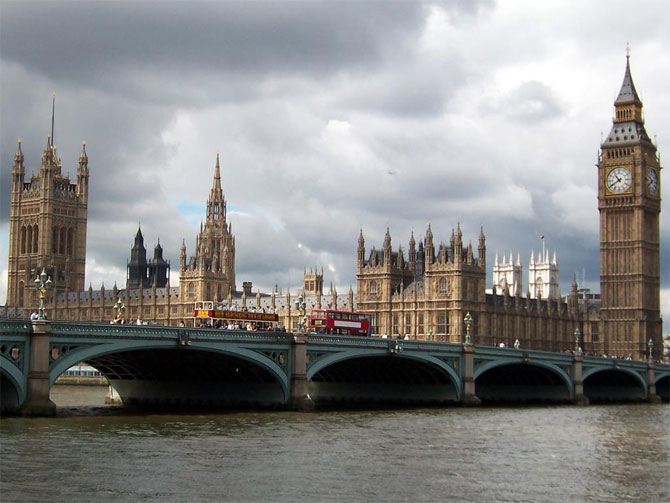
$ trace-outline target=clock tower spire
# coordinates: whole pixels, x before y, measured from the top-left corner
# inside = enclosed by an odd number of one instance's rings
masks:
[[[647,343],[651,339],[654,344],[654,354],[659,355],[661,350],[660,285],[660,255],[659,232],[660,202],[660,161],[654,145],[645,130],[642,109],[643,105],[634,86],[630,68],[630,57],[628,53],[624,78],[614,105],[613,126],[602,143],[598,161],[598,195],[600,218],[601,339],[599,350],[606,354],[643,359],[648,353]]]

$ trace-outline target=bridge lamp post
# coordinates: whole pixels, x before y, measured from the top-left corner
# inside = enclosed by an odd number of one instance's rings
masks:
[[[298,309],[299,314],[298,325],[298,332],[302,334],[305,330],[306,316],[305,317],[306,309],[306,302],[301,294],[295,302],[295,307],[297,311]]]
[[[113,308],[115,312],[115,318],[118,319],[122,319],[124,315],[125,311],[125,306],[121,300],[119,297],[113,307]]]
[[[464,318],[464,323],[465,321],[466,327],[465,344],[471,344],[471,338],[470,333],[471,325],[473,320],[471,315],[468,311]]]
[[[647,344],[648,348],[648,355],[649,360],[647,360],[651,363],[653,360],[653,346],[654,346],[652,338],[650,338]]]
[[[51,279],[47,275],[45,269],[43,268],[42,272],[36,277],[34,282],[36,290],[40,293],[40,305],[37,320],[46,320],[45,302],[46,294],[52,287],[52,283]]]
[[[579,329],[580,328],[576,328],[574,333],[575,339],[575,354],[581,354],[582,350],[581,349],[580,343],[581,333]]]

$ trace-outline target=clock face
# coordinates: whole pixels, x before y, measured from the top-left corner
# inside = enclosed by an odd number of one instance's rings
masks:
[[[646,173],[646,181],[648,192],[655,195],[658,191],[658,175],[655,169],[649,168]]]
[[[610,171],[607,176],[606,185],[610,192],[617,193],[622,193],[627,191],[631,185],[631,174],[626,168],[618,167]]]

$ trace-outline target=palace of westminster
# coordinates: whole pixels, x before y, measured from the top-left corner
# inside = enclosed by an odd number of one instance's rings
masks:
[[[613,126],[600,147],[598,163],[598,207],[600,214],[600,296],[578,290],[576,279],[566,297],[559,295],[557,258],[544,249],[530,259],[528,290],[522,293],[522,267],[519,259],[495,257],[492,290],[486,291],[486,246],[483,228],[479,234],[477,248],[464,243],[460,226],[453,230],[448,244],[436,245],[430,225],[418,243],[412,232],[406,255],[402,247],[393,250],[388,228],[381,248],[367,250],[362,230],[357,240],[357,290],[340,299],[335,288],[323,294],[323,270],[305,270],[302,292],[308,308],[326,307],[370,313],[373,323],[373,334],[461,342],[465,331],[464,315],[471,313],[473,343],[483,345],[514,344],[518,339],[520,347],[559,351],[575,348],[575,329],[581,332],[580,346],[587,352],[645,359],[650,338],[655,356],[660,354],[662,346],[662,323],[660,315],[660,164],[656,148],[645,131],[641,101],[634,87],[627,58],[624,80],[614,104]],[[153,258],[149,260],[140,228],[134,239],[124,288],[85,289],[86,240],[89,181],[88,155],[83,144],[74,182],[62,174],[55,148],[49,138],[42,155],[40,173],[26,179],[20,140],[13,162],[11,194],[7,304],[0,315],[13,316],[37,309],[39,302],[34,280],[43,269],[54,283],[46,302],[48,318],[55,320],[108,321],[114,317],[114,304],[120,299],[126,307],[126,317],[168,325],[193,324],[194,305],[197,300],[227,301],[228,305],[276,312],[287,329],[296,329],[299,313],[290,306],[299,294],[275,289],[270,293],[252,292],[252,284],[246,281],[238,291],[235,276],[235,238],[227,218],[217,155],[212,188],[206,206],[206,218],[197,237],[194,254],[189,257],[184,243],[180,251],[178,288],[170,285],[170,263],[164,259],[160,242],[155,246]]]

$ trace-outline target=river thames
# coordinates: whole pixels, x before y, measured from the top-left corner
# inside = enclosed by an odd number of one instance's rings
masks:
[[[670,501],[670,409],[669,405],[545,406],[532,407],[434,408],[384,411],[272,412],[239,412],[220,414],[130,414],[91,405],[102,402],[105,388],[55,386],[51,397],[59,406],[59,417],[47,419],[3,418],[0,424],[0,502],[150,501],[173,502],[226,501],[255,502],[337,501],[432,502],[446,501],[573,502]]]

